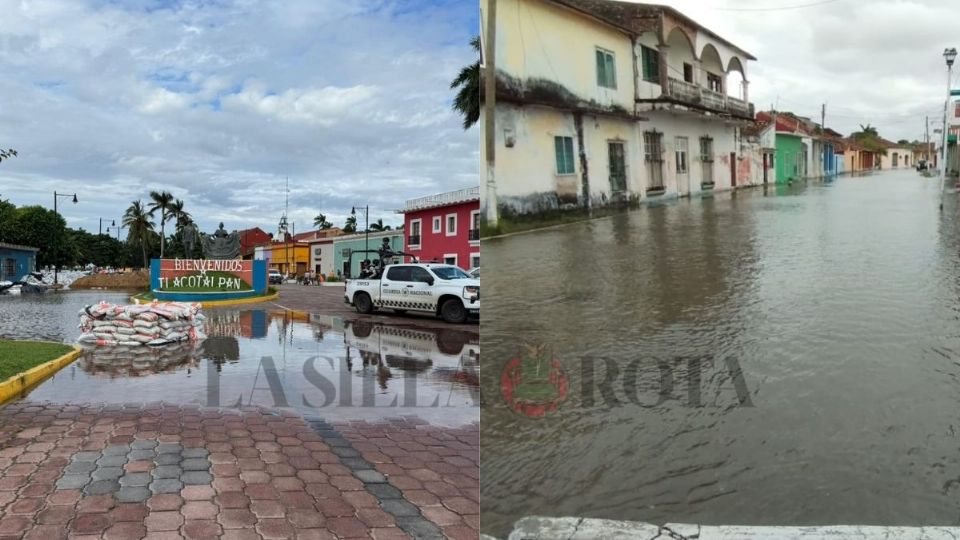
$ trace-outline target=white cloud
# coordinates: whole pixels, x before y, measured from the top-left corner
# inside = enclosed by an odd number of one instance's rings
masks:
[[[366,107],[371,105],[370,100],[376,93],[376,88],[368,85],[359,85],[345,88],[327,87],[316,89],[289,89],[280,94],[267,94],[262,84],[252,84],[238,93],[230,95],[223,99],[223,107],[235,110],[249,110],[266,117],[285,121],[314,123],[324,126],[333,125],[338,118],[349,115],[358,107]]]
[[[145,198],[150,190],[166,189],[183,199],[202,227],[213,228],[221,220],[230,228],[257,226],[274,231],[283,209],[283,182],[290,177],[292,217],[300,230],[308,230],[312,216],[321,211],[341,225],[352,205],[371,205],[371,219],[395,225],[403,218],[393,212],[408,199],[478,183],[477,131],[464,132],[449,106],[454,93],[447,87],[461,66],[474,61],[468,33],[477,17],[475,4],[468,2],[439,5],[413,0],[370,0],[343,2],[336,0],[245,0],[162,2],[131,0],[24,0],[5,7],[0,24],[0,146],[17,148],[20,157],[0,163],[0,195],[16,204],[49,204],[53,191],[77,191],[80,202],[62,210],[69,224],[96,231],[99,217],[117,219],[132,199]]]

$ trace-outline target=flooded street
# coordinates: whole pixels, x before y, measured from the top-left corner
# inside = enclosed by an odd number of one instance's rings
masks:
[[[960,415],[960,211],[955,194],[947,194],[942,215],[938,210],[938,180],[900,171],[842,178],[832,183],[750,189],[701,199],[674,201],[613,217],[485,242],[488,271],[483,339],[489,367],[483,375],[483,533],[504,535],[516,519],[529,514],[712,524],[826,524],[943,525],[960,523]]]
[[[76,361],[30,392],[29,400],[67,404],[92,402],[114,404],[159,402],[211,407],[263,406],[273,408],[291,408],[308,415],[320,415],[331,421],[376,420],[403,415],[414,416],[435,425],[458,427],[477,422],[479,412],[479,340],[476,334],[452,329],[409,328],[273,308],[205,308],[207,339],[197,344],[183,343],[159,347],[91,347]],[[83,306],[101,301],[125,303],[127,294],[101,291],[73,292],[0,297],[0,337],[74,342],[79,334],[77,313]]]

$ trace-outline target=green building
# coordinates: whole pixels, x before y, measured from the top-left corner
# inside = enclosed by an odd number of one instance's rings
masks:
[[[780,184],[784,184],[791,180],[795,180],[803,178],[806,174],[806,160],[805,149],[800,136],[787,133],[780,133],[776,133],[775,149],[776,153],[775,157],[776,183]]]
[[[341,276],[346,276],[348,272],[347,265],[351,251],[368,249],[373,250],[379,249],[383,244],[383,239],[388,238],[391,249],[401,252],[404,248],[404,242],[403,229],[378,232],[370,232],[368,236],[362,233],[336,237],[333,242],[334,254],[334,266],[339,272]],[[372,260],[378,259],[376,254],[371,253],[367,254],[359,253],[352,257],[352,267],[348,275],[355,277],[359,274],[361,261],[365,258]]]

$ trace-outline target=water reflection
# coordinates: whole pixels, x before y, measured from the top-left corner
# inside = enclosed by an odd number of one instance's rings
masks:
[[[206,309],[205,341],[158,347],[103,347],[87,349],[80,360],[35,389],[28,398],[65,403],[101,402],[126,403],[156,401],[207,406],[262,405],[272,407],[292,407],[308,413],[343,419],[374,419],[409,414],[447,425],[462,425],[479,420],[479,342],[477,335],[453,330],[430,330],[344,320],[334,317],[277,309]]]
[[[95,347],[86,347],[76,365],[87,374],[98,377],[116,378],[131,377],[142,377],[162,373],[170,373],[180,370],[196,369],[202,357],[200,346],[192,342],[184,342],[161,347],[137,346]]]

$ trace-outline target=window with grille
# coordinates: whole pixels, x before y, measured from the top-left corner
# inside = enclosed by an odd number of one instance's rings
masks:
[[[663,182],[662,133],[654,131],[644,132],[644,153],[649,182],[648,189],[652,190],[656,189],[661,191],[664,187]]]
[[[712,146],[713,140],[709,137],[701,137],[699,141],[700,141],[700,160],[706,162],[713,162],[713,151]]]

